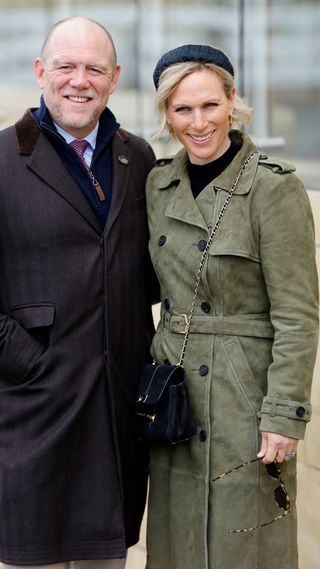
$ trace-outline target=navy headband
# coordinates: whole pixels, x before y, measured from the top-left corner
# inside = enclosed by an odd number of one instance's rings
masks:
[[[185,62],[212,63],[224,69],[234,77],[234,71],[233,66],[228,57],[220,50],[208,45],[194,45],[188,44],[186,45],[180,46],[167,52],[161,57],[156,66],[153,74],[153,78],[156,89],[158,88],[159,80],[161,75],[165,69],[175,64]]]
[[[199,63],[213,63],[219,67],[221,67],[227,71],[234,77],[234,73],[233,66],[230,60],[223,51],[209,45],[194,45],[188,44],[186,45],[182,45],[165,53],[159,60],[155,68],[153,75],[153,79],[156,89],[158,89],[159,81],[161,75],[166,68],[177,63],[184,63],[188,61]]]

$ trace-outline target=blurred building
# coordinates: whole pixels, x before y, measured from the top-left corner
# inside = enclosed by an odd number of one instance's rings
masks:
[[[33,60],[39,53],[41,45],[50,26],[56,21],[71,15],[84,15],[98,20],[110,30],[114,38],[122,71],[119,88],[110,100],[110,106],[123,126],[149,139],[156,126],[152,75],[155,64],[164,51],[184,43],[210,43],[225,50],[235,64],[238,90],[254,109],[253,120],[248,131],[262,150],[294,162],[298,172],[308,189],[315,215],[318,252],[320,251],[320,191],[320,135],[320,0],[157,0],[0,0],[0,128],[4,128],[16,120],[28,106],[38,106],[39,94],[33,75]],[[320,447],[319,443],[320,411],[319,363],[316,369],[313,393],[314,418],[307,432],[307,438],[299,454],[300,569],[318,569],[320,565]],[[144,565],[144,541],[130,555],[128,569],[142,569]],[[173,147],[165,143],[152,142],[158,156],[172,153]]]
[[[320,123],[320,4],[318,0],[299,1],[293,0],[225,0],[221,2],[212,0],[0,0],[0,127],[8,124],[29,104],[37,104],[38,96],[33,77],[32,64],[47,31],[52,23],[69,15],[82,14],[97,19],[112,31],[123,71],[118,92],[110,102],[123,124],[148,137],[154,129],[156,120],[153,105],[152,72],[156,61],[163,52],[182,43],[211,43],[224,49],[236,64],[238,89],[254,109],[253,121],[249,131],[262,149],[276,148],[278,154],[294,159],[301,168],[309,186],[319,190]]]

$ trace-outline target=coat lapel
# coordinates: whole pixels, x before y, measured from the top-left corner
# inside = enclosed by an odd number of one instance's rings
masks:
[[[182,179],[176,188],[170,201],[166,209],[165,213],[167,216],[191,225],[197,226],[206,230],[207,230],[207,226],[201,214],[198,206],[192,194],[190,184],[186,179]]]
[[[166,216],[207,230],[207,226],[202,216],[194,198],[192,192],[186,166],[187,158],[186,150],[182,149],[175,157],[169,165],[161,170],[161,165],[159,172],[161,176],[158,188],[161,191],[170,191],[172,195],[165,212]],[[174,191],[172,193],[172,187],[174,187]]]
[[[41,132],[36,145],[28,163],[28,167],[49,186],[71,205],[100,235],[101,233],[101,228],[97,219],[90,205],[79,187],[64,166],[59,156],[47,139],[45,135]]]
[[[47,191],[49,187],[56,192],[64,199],[101,235],[101,229],[99,223],[92,209],[81,190],[66,169],[57,153],[41,130],[32,113],[30,108],[19,121],[15,125],[16,129],[17,143],[19,154],[28,156],[27,165],[45,184],[42,190]]]
[[[112,141],[112,176],[113,180],[112,185],[112,194],[110,208],[108,215],[105,231],[105,233],[109,233],[117,218],[120,212],[129,187],[129,182],[132,164],[132,156],[129,145],[127,143],[129,139],[125,132],[120,129],[116,133]]]

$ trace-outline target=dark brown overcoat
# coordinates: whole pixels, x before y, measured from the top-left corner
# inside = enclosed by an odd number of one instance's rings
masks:
[[[146,142],[121,130],[116,133],[112,142],[113,170],[112,200],[106,227],[103,235],[90,205],[28,110],[20,122],[0,133],[0,483],[0,561],[19,565],[52,563],[67,560],[120,557],[125,555],[125,549],[137,541],[145,502],[148,461],[148,451],[132,437],[131,423],[137,383],[148,355],[153,329],[149,298],[147,232],[145,209],[145,180],[154,160],[153,152]]]

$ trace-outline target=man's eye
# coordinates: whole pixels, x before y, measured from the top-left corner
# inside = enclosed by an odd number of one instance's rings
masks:
[[[102,70],[98,68],[92,67],[88,70],[91,74],[96,75],[98,75],[102,74]]]
[[[64,72],[66,72],[71,71],[72,67],[69,65],[62,65],[58,67],[58,70]]]

